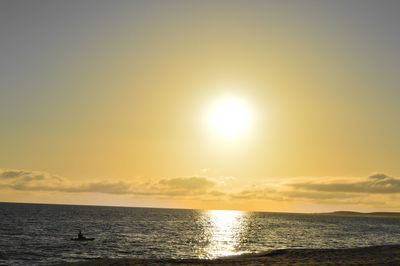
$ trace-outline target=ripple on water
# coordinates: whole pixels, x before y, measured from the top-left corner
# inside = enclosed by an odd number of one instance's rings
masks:
[[[213,258],[222,256],[264,251],[269,249],[286,248],[341,248],[399,243],[400,229],[400,219],[379,217],[345,217],[321,215],[277,213],[258,213],[231,211],[212,211],[161,209],[77,206],[0,203],[0,248],[0,264],[24,265],[29,264],[56,263],[106,257],[113,258],[135,257],[140,258]],[[95,241],[85,242],[69,241],[77,232],[79,228],[90,237],[96,237]]]

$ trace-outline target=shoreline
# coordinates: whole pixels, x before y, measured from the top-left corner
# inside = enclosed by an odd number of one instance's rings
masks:
[[[396,245],[375,246],[343,249],[279,249],[259,253],[245,254],[214,259],[137,259],[133,258],[113,259],[97,259],[85,261],[63,263],[58,265],[81,266],[98,265],[102,266],[109,265],[119,266],[142,265],[333,265],[400,265],[400,244]]]

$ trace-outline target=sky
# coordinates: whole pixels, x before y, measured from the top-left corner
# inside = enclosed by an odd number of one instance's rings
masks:
[[[157,207],[296,212],[318,212],[338,210],[371,211],[400,211],[400,95],[398,70],[400,66],[400,3],[396,1],[256,1],[155,1],[123,1],[85,0],[81,1],[41,0],[37,1],[5,0],[0,2],[0,201]],[[220,116],[212,110],[224,108],[224,99],[235,99],[237,104]],[[217,126],[209,125],[209,115]],[[221,134],[221,124],[226,134]]]

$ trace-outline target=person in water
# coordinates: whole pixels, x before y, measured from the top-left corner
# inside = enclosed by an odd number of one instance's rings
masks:
[[[78,239],[85,239],[85,238],[82,233],[80,229],[78,235]]]

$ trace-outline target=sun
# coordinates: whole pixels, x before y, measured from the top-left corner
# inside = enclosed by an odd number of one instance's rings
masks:
[[[209,129],[215,134],[226,139],[236,139],[245,136],[248,132],[252,126],[253,122],[253,113],[249,105],[245,100],[238,97],[232,96],[224,96],[214,101],[210,106],[207,112],[206,119]]]

